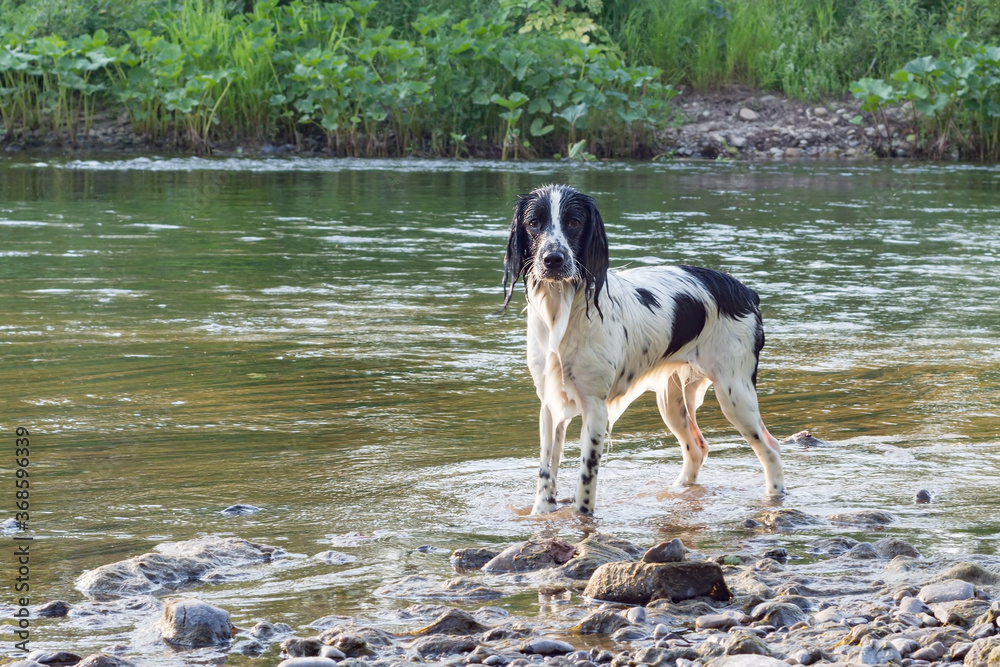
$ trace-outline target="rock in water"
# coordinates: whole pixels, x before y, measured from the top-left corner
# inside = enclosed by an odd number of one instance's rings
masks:
[[[414,636],[431,635],[470,635],[488,631],[488,627],[479,623],[467,612],[457,609],[449,609],[436,618],[429,626],[409,633]]]
[[[887,512],[876,510],[861,510],[863,511],[835,514],[830,516],[831,521],[837,523],[861,526],[876,526],[887,525],[896,521],[896,518],[891,514]]]
[[[874,547],[878,557],[890,559],[901,555],[915,558],[919,558],[920,554],[912,545],[905,541],[897,538],[883,538],[874,543]]]
[[[276,549],[237,538],[206,537],[182,542],[158,545],[159,553],[149,553],[99,567],[85,573],[77,579],[76,586],[85,594],[91,596],[130,596],[148,594],[167,589],[173,589],[201,580],[213,570],[218,568],[242,566],[270,561]]]
[[[813,436],[810,431],[805,430],[794,434],[780,443],[782,445],[794,445],[806,447],[825,446],[827,443]]]
[[[642,557],[642,562],[651,563],[660,563],[679,562],[683,561],[685,554],[687,550],[679,538],[676,538],[668,542],[663,542],[651,548],[644,553]]]
[[[334,659],[322,657],[293,657],[278,663],[278,667],[335,667],[338,663]]]
[[[235,504],[221,511],[224,516],[244,516],[254,514],[263,510],[262,508],[247,504]]]
[[[820,519],[795,509],[780,508],[776,510],[763,510],[755,519],[767,529],[773,531],[792,530],[821,523]]]
[[[164,614],[157,626],[164,640],[173,645],[189,647],[218,646],[224,645],[231,641],[235,630],[231,622],[229,613],[202,601],[192,598],[166,600]]]
[[[922,489],[915,493],[914,502],[918,504],[925,504],[930,503],[932,499],[932,495],[927,489]]]
[[[454,569],[459,571],[474,570],[480,569],[498,555],[497,551],[485,548],[465,548],[454,551],[450,557],[450,561]]]
[[[599,534],[592,534],[577,544],[575,554],[570,560],[556,569],[559,574],[568,578],[576,580],[589,580],[598,567],[607,563],[621,561],[634,561],[634,546],[627,542]]]
[[[535,539],[513,545],[504,550],[484,565],[482,570],[491,573],[528,572],[564,564],[572,558],[576,551],[576,546],[554,538],[552,539]]]
[[[617,562],[603,565],[597,569],[588,583],[583,595],[592,599],[645,606],[653,600],[668,599],[675,602],[701,596],[707,596],[720,601],[728,601],[733,596],[725,582],[720,566],[716,563],[704,562],[660,563],[639,563]]]

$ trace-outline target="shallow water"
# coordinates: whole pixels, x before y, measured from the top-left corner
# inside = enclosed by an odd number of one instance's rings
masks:
[[[803,556],[815,535],[902,536],[928,555],[999,552],[1000,420],[1000,168],[894,164],[507,164],[476,162],[155,159],[33,162],[0,161],[0,428],[13,449],[15,427],[31,430],[32,604],[54,599],[85,603],[73,582],[84,570],[149,551],[155,544],[211,534],[232,535],[281,546],[292,556],[219,585],[197,587],[197,595],[230,611],[240,628],[262,619],[302,626],[329,614],[376,618],[413,602],[372,593],[410,574],[450,577],[447,555],[454,547],[504,545],[545,530],[571,538],[592,527],[647,545],[675,537],[708,552],[777,542]],[[792,535],[756,537],[740,524],[768,504],[757,459],[719,413],[711,392],[698,417],[713,449],[697,488],[673,489],[681,455],[659,419],[652,396],[641,398],[618,422],[600,479],[597,517],[524,518],[533,496],[537,448],[537,403],[524,363],[523,295],[505,317],[489,316],[501,304],[500,267],[513,197],[544,182],[566,182],[596,196],[609,231],[613,267],[660,263],[699,264],[727,270],[760,292],[767,338],[758,381],[762,413],[779,438],[809,428],[828,445],[784,450],[788,506],[816,515],[875,508],[891,511],[898,521],[876,534],[826,525]],[[31,646],[86,652],[117,645],[145,647],[147,664],[181,664],[185,658],[145,644],[144,615],[136,613],[94,622],[89,616],[35,623]],[[497,604],[524,613],[545,613],[536,595],[514,594]],[[330,548],[359,557],[335,567],[307,558]],[[14,563],[1,559],[2,602],[13,602]],[[237,501],[261,506],[258,514],[227,519],[219,511]],[[13,513],[13,468],[2,471],[4,506]],[[572,479],[576,452],[570,446],[562,480]],[[921,487],[935,494],[931,505],[912,504]],[[1,635],[0,653],[14,653],[9,635]]]

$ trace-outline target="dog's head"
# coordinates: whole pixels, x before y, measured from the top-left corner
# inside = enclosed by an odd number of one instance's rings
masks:
[[[547,185],[519,197],[515,207],[504,263],[504,280],[505,300],[501,310],[508,305],[517,281],[554,282],[564,281],[583,286],[599,312],[598,297],[605,283],[609,262],[607,238],[603,222],[593,199],[567,186]]]

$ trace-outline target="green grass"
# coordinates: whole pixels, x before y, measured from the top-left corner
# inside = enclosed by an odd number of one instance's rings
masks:
[[[961,3],[922,0],[607,0],[599,19],[631,60],[663,68],[667,82],[688,84],[700,89],[733,83],[780,91],[793,97],[806,98],[845,94],[851,82],[863,76],[887,76],[911,59],[930,52],[937,37],[946,32],[967,32],[973,41],[1000,42],[1000,4],[993,0],[969,0]]]

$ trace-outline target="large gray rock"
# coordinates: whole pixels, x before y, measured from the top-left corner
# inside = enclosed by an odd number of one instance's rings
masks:
[[[725,582],[721,568],[717,564],[708,562],[657,563],[640,563],[618,562],[603,565],[597,569],[588,584],[582,595],[593,599],[639,605],[645,605],[654,600],[668,599],[674,602],[702,596],[707,596],[719,601],[728,601],[733,596]]]
[[[917,597],[923,602],[928,605],[937,603],[961,600],[970,599],[975,597],[975,589],[972,583],[956,579],[951,579],[937,583],[925,585],[920,591]]]
[[[166,601],[163,615],[156,626],[165,641],[174,645],[188,647],[220,646],[228,644],[232,640],[235,630],[231,622],[229,613],[200,600],[192,598],[180,598]]]
[[[270,561],[275,548],[236,538],[207,537],[177,543],[158,545],[158,553],[149,553],[99,567],[85,573],[77,579],[76,586],[83,593],[91,597],[110,596],[135,596],[175,589],[202,581],[214,571],[220,568],[232,568]]]

